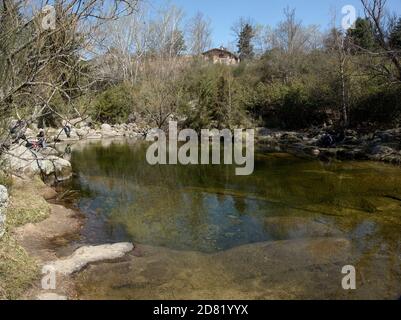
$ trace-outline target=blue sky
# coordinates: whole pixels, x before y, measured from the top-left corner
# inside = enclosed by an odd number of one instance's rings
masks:
[[[298,19],[302,20],[306,25],[311,24],[319,25],[324,29],[328,28],[331,22],[332,18],[331,12],[335,10],[339,20],[341,19],[341,8],[346,5],[354,5],[359,13],[363,13],[361,7],[360,0],[240,0],[147,0],[150,2],[162,3],[167,1],[183,9],[188,17],[192,16],[198,11],[202,12],[211,19],[212,23],[214,46],[226,45],[231,42],[233,37],[230,29],[234,22],[240,17],[250,17],[257,23],[274,26],[280,21],[283,15],[283,10],[287,5],[297,10]],[[388,9],[396,12],[401,16],[401,0],[388,0]]]

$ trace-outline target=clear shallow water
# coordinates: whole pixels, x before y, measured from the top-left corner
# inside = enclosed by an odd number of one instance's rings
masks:
[[[320,287],[316,297],[327,291],[334,297],[343,296],[337,290],[341,267],[351,262],[364,268],[369,284],[381,283],[381,288],[374,293],[379,297],[396,297],[401,283],[400,265],[401,245],[401,168],[371,162],[325,163],[300,159],[285,154],[257,155],[254,175],[246,177],[235,176],[234,166],[148,166],[145,158],[146,144],[110,143],[106,146],[97,144],[80,147],[73,152],[72,161],[75,176],[69,187],[79,191],[78,207],[88,218],[83,233],[83,242],[93,244],[122,241],[130,241],[148,248],[165,248],[155,254],[167,270],[162,271],[146,260],[154,257],[144,258],[148,281],[145,287],[152,286],[150,279],[164,273],[170,274],[168,281],[162,277],[152,292],[137,289],[136,273],[117,277],[121,270],[114,272],[100,269],[100,274],[108,274],[107,279],[123,283],[116,289],[104,278],[93,276],[98,272],[84,274],[82,296],[92,297],[88,288],[96,287],[96,292],[104,292],[97,297],[138,298],[136,294],[140,292],[144,298],[167,298],[159,293],[160,286],[175,279],[170,285],[175,289],[180,266],[191,269],[191,262],[200,268],[200,277],[190,288],[202,283],[199,292],[206,294],[195,297],[211,298],[222,297],[244,297],[237,293],[256,286],[255,281],[245,282],[239,290],[233,290],[234,284],[241,278],[253,278],[250,269],[254,262],[255,278],[271,276],[271,281],[282,286],[292,275],[267,271],[263,257],[253,258],[251,263],[245,253],[258,252],[260,243],[271,243],[265,258],[281,256],[274,265],[285,267],[291,265],[304,271],[293,274],[294,280],[304,285],[307,293],[301,290],[295,297],[310,297],[321,281],[320,276],[335,272],[332,291]],[[230,271],[233,277],[219,292],[205,280],[210,276],[210,284],[221,277],[213,261],[220,265],[235,264],[238,269]],[[270,296],[259,287],[266,287],[262,280],[255,288],[262,299]],[[310,254],[316,261],[302,268],[304,261]],[[311,277],[315,275],[319,281],[312,285]],[[365,288],[368,297],[372,288]],[[253,297],[250,291],[245,297]],[[284,252],[293,250],[293,254]],[[173,262],[170,256],[176,256]]]
[[[284,228],[290,217],[306,219],[326,227],[333,232],[343,230],[340,218],[354,218],[358,223],[346,234],[357,238],[377,230],[376,218],[401,221],[401,169],[371,162],[357,163],[327,164],[300,159],[285,154],[257,155],[254,175],[246,177],[234,176],[234,166],[149,166],[145,160],[146,145],[139,143],[130,145],[115,142],[106,148],[100,145],[91,145],[73,153],[72,162],[76,175],[70,188],[80,191],[79,207],[89,218],[84,233],[86,240],[93,243],[128,240],[143,244],[167,247],[173,249],[213,252],[255,242],[290,239],[295,237],[308,236],[308,230],[293,230]],[[269,221],[276,221],[277,227],[269,227]],[[283,225],[279,226],[281,217]]]

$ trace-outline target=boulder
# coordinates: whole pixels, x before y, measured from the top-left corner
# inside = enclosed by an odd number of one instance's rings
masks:
[[[43,156],[58,156],[59,154],[59,152],[55,149],[51,147],[45,147],[47,148],[40,149],[39,153]]]
[[[27,139],[35,139],[38,133],[33,130],[29,128],[27,128],[25,132],[25,135]]]
[[[102,139],[102,134],[99,132],[92,130],[91,130],[86,137],[86,139],[91,140],[95,140]]]
[[[81,270],[89,264],[101,261],[113,260],[121,258],[126,254],[134,249],[134,246],[130,243],[119,243],[115,244],[109,245],[92,246],[88,246],[82,247],[75,251],[70,257],[52,262],[47,265],[53,267],[56,272],[63,275],[70,275]]]
[[[57,135],[59,140],[64,141],[75,141],[80,140],[80,138],[78,134],[77,135],[77,130],[74,128],[72,128],[70,133],[70,137],[67,137],[67,136],[63,129],[58,129],[58,133]]]
[[[72,170],[70,162],[66,160],[53,155],[46,156],[20,145],[14,145],[4,154],[3,158],[9,166],[11,170],[18,174],[29,176],[41,175],[47,178],[56,177],[60,181],[71,178]]]
[[[375,146],[371,148],[370,153],[375,156],[384,156],[392,154],[396,151],[391,148],[386,146],[380,145],[375,145]]]
[[[5,212],[8,202],[8,193],[7,188],[2,185],[0,185],[0,239],[4,234],[5,230],[6,212]]]
[[[119,130],[118,127],[113,128],[113,127],[107,124],[102,124],[101,127],[101,134],[103,138],[110,138],[124,136],[124,134],[125,133],[117,131]]]
[[[114,129],[108,124],[102,124],[101,126],[101,130],[104,131],[111,131]]]
[[[124,136],[124,134],[116,131],[114,130],[110,130],[112,131],[102,131],[102,133],[101,133],[103,138],[108,138],[119,137]]]
[[[90,131],[91,130],[87,127],[82,127],[84,128],[76,129],[76,133],[78,136],[78,137],[82,139],[83,138],[87,137]]]

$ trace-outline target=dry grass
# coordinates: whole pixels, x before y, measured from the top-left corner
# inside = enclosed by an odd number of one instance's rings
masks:
[[[13,187],[10,192],[11,196],[11,203],[7,211],[7,226],[10,228],[21,226],[28,223],[36,223],[42,221],[48,217],[50,213],[50,206],[37,191],[44,186],[43,182],[36,178],[35,180],[27,182],[15,182]]]
[[[34,259],[30,258],[23,248],[19,246],[15,239],[13,237],[6,233],[4,237],[0,241],[0,299],[16,299],[23,294],[26,289],[28,289],[31,284],[38,275],[38,267]]]
[[[18,299],[38,276],[38,266],[35,260],[29,256],[26,252],[11,235],[13,228],[29,223],[34,223],[39,222],[47,218],[50,213],[50,205],[39,195],[38,190],[44,185],[40,180],[20,181],[16,180],[10,189],[10,204],[7,212],[6,233],[0,241],[0,299]]]

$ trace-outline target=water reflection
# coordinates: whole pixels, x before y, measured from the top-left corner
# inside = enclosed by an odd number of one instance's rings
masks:
[[[69,187],[80,190],[78,205],[88,218],[83,234],[85,243],[99,243],[128,240],[138,244],[147,245],[182,251],[221,254],[215,257],[223,264],[229,264],[230,249],[249,244],[289,240],[285,250],[300,250],[299,259],[295,254],[283,255],[283,248],[279,252],[283,258],[276,262],[277,266],[298,265],[302,270],[304,250],[311,250],[304,241],[317,241],[335,239],[346,239],[350,244],[346,254],[325,267],[326,255],[334,259],[336,247],[327,246],[322,249],[314,249],[314,259],[323,265],[304,271],[307,278],[317,273],[322,275],[340,268],[342,263],[353,263],[363,270],[363,277],[380,287],[375,294],[379,297],[396,295],[400,289],[401,219],[401,172],[399,168],[381,164],[367,162],[337,163],[327,164],[295,158],[288,155],[257,155],[255,163],[255,173],[251,176],[236,176],[232,166],[151,166],[146,164],[144,143],[111,143],[107,146],[92,145],[73,151],[72,161],[76,176]],[[234,280],[244,275],[246,267],[241,261],[247,261],[243,250],[233,254],[239,267],[233,272]],[[265,276],[281,285],[287,276],[275,274]],[[264,273],[263,263],[254,257],[257,277]],[[368,297],[372,287],[366,286],[366,293]],[[133,298],[137,297],[129,290],[128,297]],[[252,253],[253,249],[249,246],[247,255]],[[332,295],[337,296],[338,292],[333,289]],[[385,280],[380,285],[379,277]],[[319,282],[311,282],[318,286]],[[252,284],[244,283],[245,287]]]
[[[213,252],[255,242],[306,237],[310,234],[321,234],[325,226],[330,228],[329,234],[343,233],[352,238],[366,238],[378,233],[387,223],[399,225],[401,204],[396,198],[401,196],[401,176],[398,168],[380,164],[366,163],[324,164],[281,155],[261,155],[257,157],[254,175],[247,177],[235,176],[232,166],[149,166],[145,160],[146,145],[141,143],[129,144],[111,143],[108,147],[94,145],[73,152],[73,167],[76,173],[72,188],[81,190],[80,208],[90,216],[86,240],[94,242],[129,240],[145,244],[170,247],[175,249]],[[103,227],[104,233],[92,230],[95,237],[91,238],[90,229]],[[298,220],[289,217],[303,218]]]

